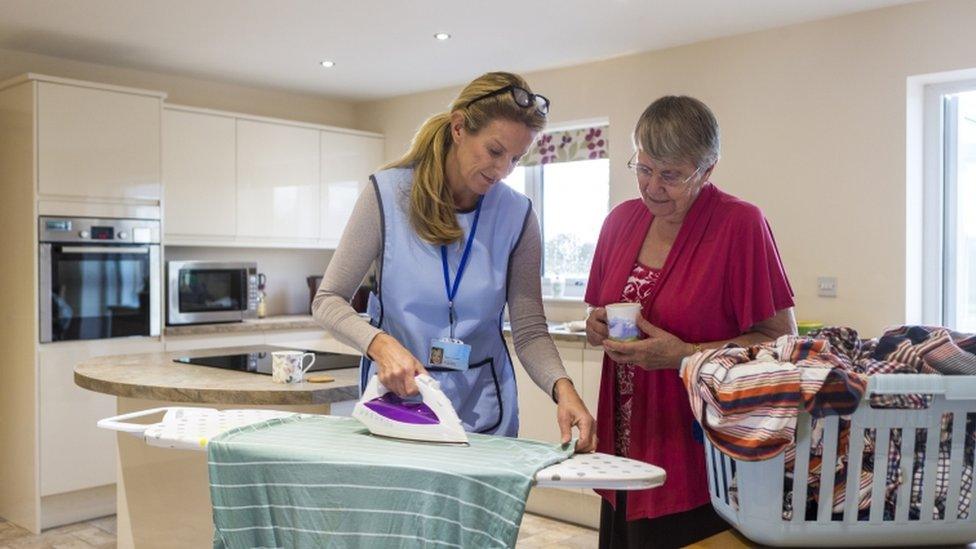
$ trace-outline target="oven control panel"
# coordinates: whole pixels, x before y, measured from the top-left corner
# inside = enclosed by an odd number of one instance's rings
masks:
[[[160,224],[158,220],[124,219],[66,218],[57,217],[41,217],[39,221],[39,242],[96,242],[122,244],[158,244],[160,240]]]

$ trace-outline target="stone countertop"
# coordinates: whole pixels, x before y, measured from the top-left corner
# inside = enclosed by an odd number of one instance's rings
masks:
[[[586,343],[586,332],[572,332],[565,328],[565,323],[557,322],[549,322],[549,333],[554,341],[559,342]],[[503,333],[508,337],[512,337],[511,327],[509,322],[505,322],[503,326]]]
[[[117,396],[162,401],[219,404],[280,405],[313,405],[358,399],[359,368],[325,371],[336,381],[325,383],[278,384],[273,382],[271,376],[174,362],[175,358],[190,356],[204,356],[238,354],[261,350],[267,347],[233,347],[229,348],[178,352],[137,354],[91,358],[77,365],[74,370],[75,384],[86,389]]]
[[[315,330],[320,328],[311,315],[285,315],[258,319],[249,319],[242,322],[165,326],[165,336],[203,335],[214,334],[274,331],[301,330]],[[549,331],[554,340],[569,342],[585,342],[586,337],[585,332],[571,332],[565,328],[565,323],[555,322],[549,322]],[[506,336],[511,336],[510,324],[506,321],[503,329]]]
[[[170,336],[200,335],[236,333],[276,331],[299,330],[312,330],[321,329],[311,315],[284,315],[255,319],[247,319],[241,322],[235,322],[165,326],[163,335]]]

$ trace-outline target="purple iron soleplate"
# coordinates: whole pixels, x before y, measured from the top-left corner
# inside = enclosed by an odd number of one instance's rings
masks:
[[[435,424],[439,423],[437,416],[427,405],[422,402],[407,401],[402,398],[391,392],[365,403],[366,407],[385,417],[402,423],[417,424]]]

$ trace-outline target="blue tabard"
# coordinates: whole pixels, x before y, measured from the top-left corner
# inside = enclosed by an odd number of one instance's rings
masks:
[[[425,366],[451,400],[467,431],[516,437],[518,430],[518,403],[513,367],[502,333],[502,317],[506,302],[511,255],[520,238],[531,208],[529,200],[506,185],[494,184],[482,200],[480,217],[466,267],[455,298],[456,337],[472,347],[468,371],[441,370],[427,366],[431,339],[450,336],[449,315],[440,247],[423,241],[413,229],[409,217],[409,197],[413,174],[412,169],[390,169],[376,173],[372,179],[380,205],[383,233],[378,292],[370,295],[368,309],[372,325],[377,326],[399,341]],[[465,237],[446,247],[451,282],[455,279],[462,252],[475,215],[474,211],[456,214]],[[361,365],[361,392],[375,371],[372,361],[365,357]]]

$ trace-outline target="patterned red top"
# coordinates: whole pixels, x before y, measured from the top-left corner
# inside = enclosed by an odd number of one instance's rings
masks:
[[[630,364],[616,364],[616,381],[617,401],[618,405],[615,416],[615,445],[616,455],[628,457],[630,442],[630,430],[635,370],[640,367]],[[636,261],[622,292],[622,302],[643,303],[660,278],[661,270],[648,267]]]

